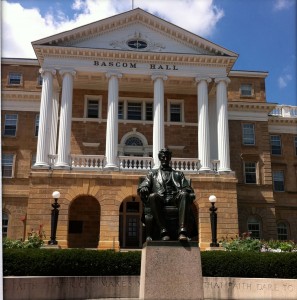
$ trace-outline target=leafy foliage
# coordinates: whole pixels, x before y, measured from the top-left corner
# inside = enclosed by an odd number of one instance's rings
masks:
[[[292,241],[283,241],[275,240],[265,241],[253,238],[252,239],[251,233],[243,233],[242,237],[228,238],[223,238],[220,242],[223,247],[228,251],[242,251],[265,252],[297,252],[297,245]]]
[[[37,232],[32,229],[31,230],[28,234],[28,240],[24,241],[20,240],[13,240],[6,238],[3,239],[3,248],[15,249],[26,248],[39,248],[44,244],[44,240],[46,237],[43,229],[43,225],[39,225],[39,229]]]

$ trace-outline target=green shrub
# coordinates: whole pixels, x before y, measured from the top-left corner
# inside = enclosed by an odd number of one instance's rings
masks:
[[[206,251],[201,253],[203,275],[213,277],[236,277],[259,278],[291,278],[297,279],[297,253],[272,253],[268,252],[264,253],[258,252],[249,252],[235,251],[231,252],[227,251]]]
[[[141,259],[141,251],[121,252],[116,252],[112,250],[95,250],[73,249],[54,250],[38,249],[4,249],[3,254],[3,270],[4,276],[109,276],[132,275],[140,275]],[[275,278],[292,278],[297,279],[297,253],[269,253],[238,251],[202,251],[201,256],[203,276],[234,277]]]
[[[140,260],[141,252],[137,251],[124,253],[110,250],[105,251],[101,250],[67,249],[62,250],[56,249],[49,250],[45,249],[4,249],[3,256],[3,272],[5,276],[78,276],[107,276],[130,275],[140,275]]]

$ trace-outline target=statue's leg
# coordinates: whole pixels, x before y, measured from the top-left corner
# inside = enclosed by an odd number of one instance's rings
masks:
[[[164,216],[163,208],[164,204],[163,202],[164,202],[163,198],[158,195],[159,194],[154,193],[149,196],[149,202],[152,214],[154,219],[160,230],[160,235],[163,241],[164,240],[169,240],[170,238],[167,231],[166,224]]]
[[[179,207],[179,239],[182,240],[186,240],[188,235],[187,229],[188,225],[188,221],[190,216],[190,212],[192,201],[189,193],[181,191],[177,196],[176,198],[178,209]]]
[[[150,208],[145,208],[145,219],[146,235],[146,241],[150,241],[152,240],[153,232],[153,216]]]

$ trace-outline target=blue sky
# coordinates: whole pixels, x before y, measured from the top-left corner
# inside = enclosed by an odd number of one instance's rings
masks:
[[[297,105],[296,80],[296,20],[297,0],[159,0],[9,0],[2,0],[2,46],[1,57],[36,58],[32,49],[31,42],[45,37],[130,10],[133,2],[135,8],[139,7],[166,20],[197,34],[240,55],[233,69],[239,70],[268,71],[269,75],[266,80],[266,91],[267,101],[282,104]]]

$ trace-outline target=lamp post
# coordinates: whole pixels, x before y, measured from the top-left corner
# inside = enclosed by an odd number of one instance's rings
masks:
[[[55,202],[52,205],[53,208],[51,212],[51,238],[48,242],[49,245],[57,245],[58,243],[56,240],[56,234],[58,218],[59,214],[59,210],[57,209],[61,206],[57,202],[60,196],[60,192],[56,191],[55,190],[52,194],[52,198],[53,197]]]
[[[217,212],[216,214],[217,208],[215,207],[215,203],[217,199],[215,195],[211,195],[209,198],[209,202],[210,201],[212,206],[211,206],[209,210],[210,210],[210,218],[211,226],[212,238],[212,242],[210,243],[210,247],[219,247],[219,245],[217,242]]]

